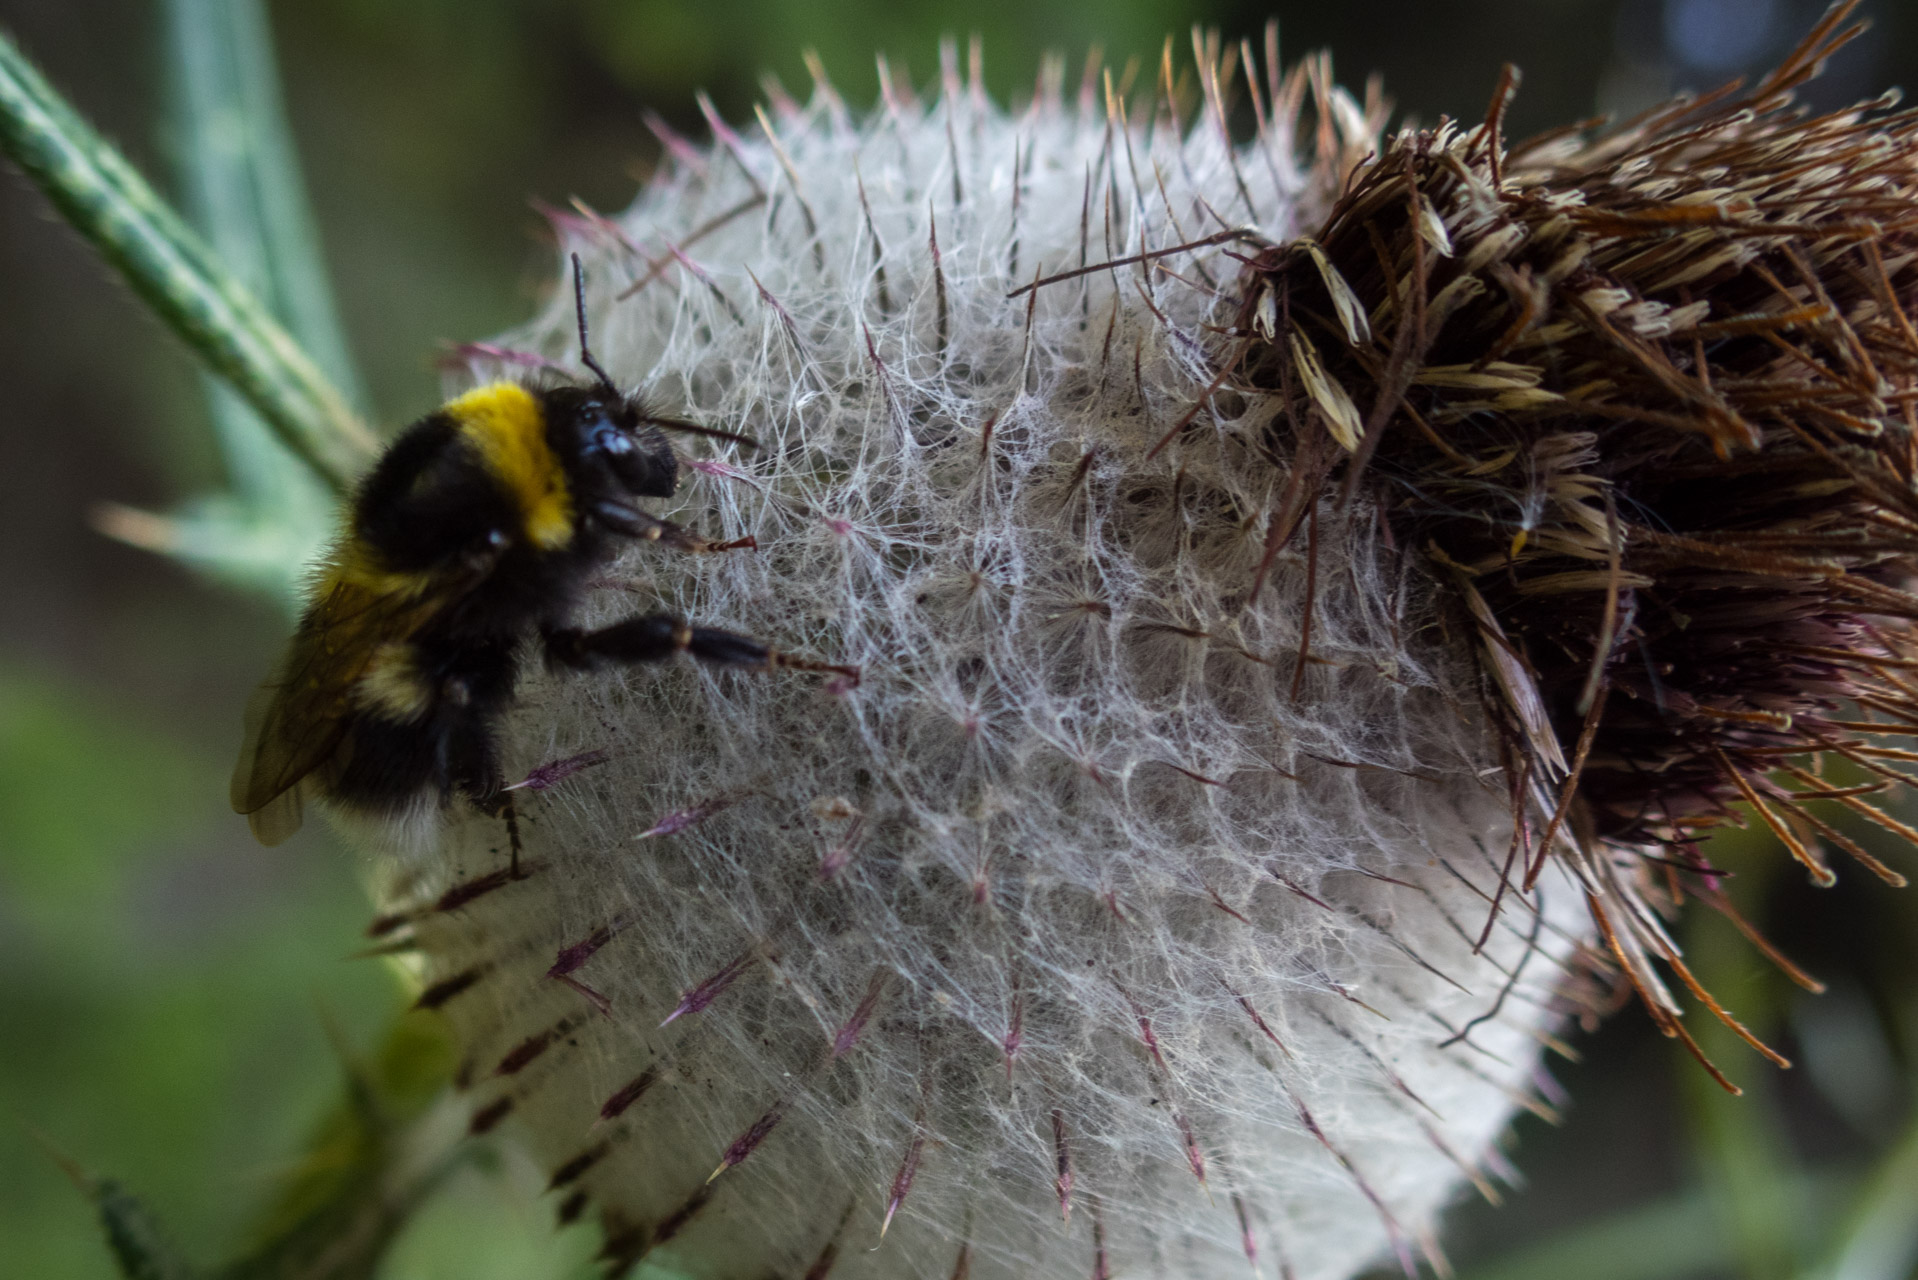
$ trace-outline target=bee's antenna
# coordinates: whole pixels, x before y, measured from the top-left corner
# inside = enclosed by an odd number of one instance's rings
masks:
[[[575,289],[576,313],[582,363],[594,373],[607,390],[617,396],[619,392],[612,380],[590,351],[588,344],[588,331],[583,282],[583,270],[578,253],[572,253],[571,259]]]

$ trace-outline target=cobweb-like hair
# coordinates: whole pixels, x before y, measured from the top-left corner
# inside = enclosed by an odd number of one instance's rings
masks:
[[[672,161],[623,216],[559,218],[565,248],[584,261],[596,354],[617,381],[669,412],[752,436],[759,450],[697,444],[690,483],[662,515],[744,549],[703,555],[640,546],[598,583],[582,625],[662,608],[861,675],[667,668],[530,678],[503,739],[520,791],[526,876],[507,876],[501,823],[459,815],[429,852],[389,866],[383,930],[407,929],[425,964],[423,997],[455,1026],[478,1131],[510,1123],[548,1171],[559,1219],[599,1216],[609,1273],[647,1262],[712,1277],[1348,1276],[1384,1253],[1435,1258],[1434,1217],[1467,1179],[1492,1196],[1493,1140],[1532,1088],[1587,917],[1585,892],[1548,859],[1525,879],[1502,874],[1555,802],[1528,794],[1473,616],[1442,568],[1403,541],[1395,491],[1327,482],[1369,429],[1339,378],[1364,365],[1377,315],[1302,233],[1339,211],[1352,171],[1377,150],[1383,111],[1334,89],[1322,61],[1282,76],[1201,44],[1195,100],[1171,90],[1134,110],[1090,71],[1075,100],[1049,63],[1029,111],[1003,115],[949,54],[930,102],[888,80],[880,109],[857,118],[823,81],[805,106],[777,94],[749,135],[713,119],[714,145],[667,139]],[[473,358],[472,377],[578,357],[568,289],[540,321]],[[1405,135],[1386,153],[1497,164],[1491,123],[1477,137]],[[1603,841],[1579,847],[1591,875],[1629,880],[1638,854]],[[1260,126],[1245,146],[1225,129],[1236,64]],[[1412,215],[1385,255],[1446,237]]]

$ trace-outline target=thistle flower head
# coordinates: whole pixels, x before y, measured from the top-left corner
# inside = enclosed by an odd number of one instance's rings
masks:
[[[1912,189],[1902,124],[1784,119],[1792,68],[1746,108],[1694,106],[1594,144],[1569,137],[1504,154],[1496,124],[1377,139],[1383,111],[1344,96],[1317,62],[1283,76],[1201,44],[1197,94],[1125,99],[1092,74],[1073,102],[1050,66],[1029,111],[1003,115],[952,58],[930,102],[896,86],[861,120],[822,82],[804,107],[777,96],[752,129],[684,145],[625,215],[559,220],[585,265],[596,353],[615,378],[672,412],[754,437],[757,450],[702,445],[668,517],[732,551],[633,550],[599,586],[586,624],[662,607],[854,675],[663,668],[531,679],[507,731],[526,861],[509,875],[501,823],[472,815],[387,872],[385,928],[406,928],[427,965],[423,998],[455,1023],[479,1129],[511,1120],[548,1167],[562,1220],[597,1212],[612,1273],[651,1259],[702,1275],[1348,1275],[1384,1251],[1411,1270],[1453,1188],[1497,1168],[1492,1139],[1531,1090],[1536,1045],[1559,1016],[1590,901],[1610,950],[1663,1011],[1649,954],[1676,961],[1641,875],[1645,851],[1678,849],[1789,752],[1831,745],[1870,760],[1838,705],[1895,666],[1909,487],[1907,254],[1855,231]],[[565,291],[544,319],[474,359],[477,378],[518,353],[565,365],[578,355]],[[1246,146],[1225,131],[1236,65],[1260,125]],[[1785,659],[1778,670],[1747,642],[1756,625]]]

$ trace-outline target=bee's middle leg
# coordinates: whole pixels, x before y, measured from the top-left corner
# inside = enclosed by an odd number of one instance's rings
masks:
[[[682,652],[715,664],[764,670],[783,665],[797,665],[769,645],[750,637],[719,629],[693,626],[672,614],[658,613],[625,620],[596,630],[551,629],[542,633],[549,664],[585,670],[608,663],[639,664],[661,662]]]

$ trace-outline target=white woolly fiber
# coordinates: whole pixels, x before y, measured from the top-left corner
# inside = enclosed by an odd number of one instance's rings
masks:
[[[510,776],[590,752],[597,763],[518,799],[532,876],[416,922],[436,998],[457,1028],[482,1125],[503,1117],[556,1176],[555,1203],[604,1214],[609,1259],[712,1277],[1346,1276],[1396,1249],[1408,1267],[1525,1092],[1582,906],[1560,879],[1507,905],[1475,955],[1511,824],[1470,655],[1373,509],[1325,498],[1250,598],[1265,537],[1288,478],[1262,446],[1278,407],[1212,386],[1238,268],[1228,243],[1008,294],[1043,275],[1163,248],[1244,223],[1277,241],[1296,235],[1368,138],[1360,110],[1336,95],[1317,175],[1292,158],[1287,119],[1235,153],[1213,120],[1125,122],[1043,86],[1033,109],[1008,118],[952,77],[936,104],[900,98],[855,121],[828,91],[673,163],[617,221],[577,223],[599,360],[660,410],[754,436],[759,451],[679,438],[700,464],[664,515],[716,540],[753,537],[758,548],[696,555],[647,545],[625,553],[583,612],[586,626],[661,607],[863,675],[704,669],[688,660],[597,675],[532,675],[506,730]],[[392,868],[391,902],[423,904],[504,864],[502,824],[467,813],[428,854]],[[568,288],[512,346],[577,361]]]

